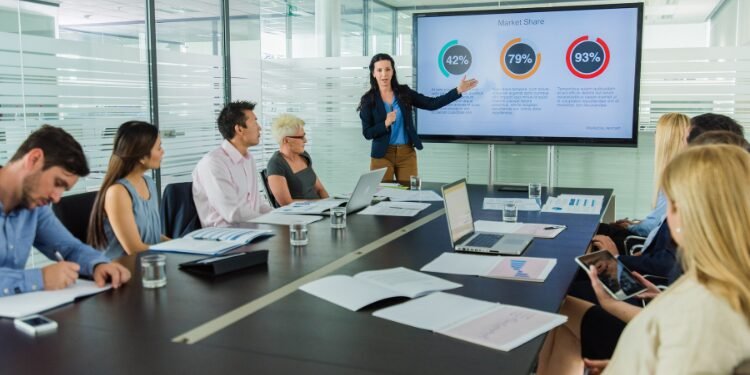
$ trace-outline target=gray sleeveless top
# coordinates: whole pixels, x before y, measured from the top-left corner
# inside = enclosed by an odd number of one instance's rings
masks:
[[[313,170],[311,158],[307,152],[303,152],[300,156],[307,162],[308,167],[299,171],[295,174],[280,152],[276,151],[268,161],[267,172],[269,176],[274,175],[278,175],[285,177],[292,199],[319,199],[321,198],[315,189],[315,184],[317,180],[317,176]]]
[[[147,244],[154,244],[159,242],[161,238],[161,226],[156,187],[154,182],[149,176],[143,176],[149,191],[149,199],[145,200],[139,195],[131,183],[124,178],[121,179],[116,182],[124,186],[131,197],[136,225],[142,241]],[[108,240],[108,245],[104,252],[111,260],[127,254],[113,232],[111,225],[107,217],[104,221],[104,228],[105,234]]]

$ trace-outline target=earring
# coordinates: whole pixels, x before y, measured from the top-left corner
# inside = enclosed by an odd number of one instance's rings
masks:
[[[677,227],[676,229],[675,227],[675,231],[678,233],[681,233],[682,231],[681,227]]]

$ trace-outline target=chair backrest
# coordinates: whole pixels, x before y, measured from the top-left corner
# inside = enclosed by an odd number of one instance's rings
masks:
[[[750,358],[746,359],[738,365],[735,369],[733,373],[733,375],[750,375]]]
[[[94,191],[71,195],[62,197],[58,203],[52,205],[53,212],[67,229],[77,238],[83,242],[86,243],[90,215],[98,192]]]
[[[260,172],[261,179],[263,183],[265,192],[269,203],[272,207],[276,208],[280,207],[279,203],[277,202],[270,189],[268,182],[268,178],[267,169],[263,168]]]
[[[161,210],[162,232],[165,236],[172,238],[179,238],[190,232],[201,228],[201,226],[193,198],[192,187],[192,182],[181,182],[167,185],[163,193]]]

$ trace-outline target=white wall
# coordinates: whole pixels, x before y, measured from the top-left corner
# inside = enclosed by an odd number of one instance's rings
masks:
[[[705,23],[679,24],[662,24],[644,25],[643,34],[643,49],[672,48],[707,47],[709,42],[709,24]]]

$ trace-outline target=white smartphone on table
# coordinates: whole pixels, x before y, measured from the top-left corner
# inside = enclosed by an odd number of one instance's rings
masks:
[[[641,293],[648,289],[636,279],[625,265],[606,250],[601,250],[575,258],[576,261],[587,273],[591,265],[596,266],[598,277],[605,290],[617,300],[625,300]]]
[[[34,336],[56,331],[58,326],[57,322],[38,314],[37,314],[15,319],[14,320],[14,324],[16,328],[30,335]]]

